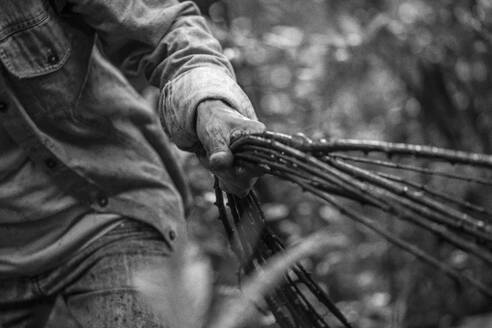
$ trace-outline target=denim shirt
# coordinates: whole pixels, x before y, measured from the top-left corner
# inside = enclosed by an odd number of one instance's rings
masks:
[[[200,102],[207,99],[221,99],[247,117],[254,118],[255,114],[248,99],[235,82],[232,69],[193,3],[167,0],[119,0],[76,0],[60,1],[34,0],[1,0],[0,5],[0,122],[7,132],[38,165],[43,166],[60,188],[96,212],[120,214],[140,219],[151,224],[161,231],[173,248],[183,237],[183,204],[166,168],[170,158],[163,129],[179,147],[186,150],[199,150],[200,146],[195,130],[195,110]],[[161,90],[158,112],[149,108],[128,81],[127,77],[143,75]],[[0,219],[25,221],[33,220],[35,213],[3,213],[0,207]]]

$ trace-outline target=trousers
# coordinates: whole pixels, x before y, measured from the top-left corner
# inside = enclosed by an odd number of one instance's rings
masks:
[[[173,253],[165,240],[158,231],[147,225],[134,220],[124,219],[122,223],[89,245],[55,268],[36,276],[8,278],[0,278],[0,328],[51,328],[58,327],[69,328],[76,327],[80,328],[157,327],[174,328],[172,315],[174,311],[162,309],[160,315],[154,313],[135,286],[135,276],[140,272],[157,269],[162,271],[163,276],[169,276],[168,270],[174,268]],[[157,287],[163,289],[160,293],[164,295],[170,284]]]

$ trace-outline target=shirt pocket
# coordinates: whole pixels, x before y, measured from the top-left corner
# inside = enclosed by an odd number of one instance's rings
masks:
[[[57,23],[51,8],[45,7],[46,12],[42,15],[38,15],[38,21],[32,22],[26,29],[26,24],[18,23],[19,31],[13,31],[7,37],[0,41],[0,60],[8,72],[15,77],[19,79],[31,78],[40,76],[54,72],[61,68],[66,62],[70,56],[71,50],[70,40],[66,36],[60,24]]]

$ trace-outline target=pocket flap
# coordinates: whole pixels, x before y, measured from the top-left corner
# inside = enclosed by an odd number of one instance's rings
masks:
[[[49,16],[39,24],[25,30],[19,31],[2,40],[0,44],[0,59],[8,72],[18,78],[28,78],[42,75],[56,71],[66,62],[69,57],[71,50],[70,42],[66,37],[61,27],[53,18]]]

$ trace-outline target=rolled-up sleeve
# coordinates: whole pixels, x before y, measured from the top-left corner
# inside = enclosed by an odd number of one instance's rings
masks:
[[[197,7],[190,1],[181,2],[169,0],[69,0],[72,6],[72,11],[82,15],[84,19],[97,33],[104,51],[110,60],[128,75],[137,75],[144,74],[150,83],[162,89],[159,104],[162,125],[171,138],[180,148],[188,150],[195,149],[199,145],[195,130],[195,115],[198,104],[204,100],[213,99],[223,100],[246,117],[255,118],[254,111],[247,97],[235,81],[235,77],[231,65],[223,55],[220,44],[212,35]]]

